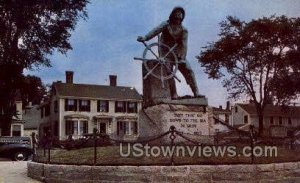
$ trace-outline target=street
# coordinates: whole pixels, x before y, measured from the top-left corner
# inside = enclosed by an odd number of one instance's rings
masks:
[[[27,177],[27,161],[22,161],[16,162],[18,161],[12,161],[9,159],[0,158],[0,183],[39,183],[39,181]]]

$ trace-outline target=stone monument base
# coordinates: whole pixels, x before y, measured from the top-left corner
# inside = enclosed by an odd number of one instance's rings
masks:
[[[173,126],[180,132],[186,136],[193,139],[201,141],[203,143],[208,143],[212,141],[209,137],[209,119],[207,109],[207,101],[205,97],[200,97],[198,98],[188,98],[176,100],[167,100],[163,103],[151,106],[144,109],[140,111],[139,116],[139,138],[144,139],[147,137],[154,137],[169,131],[170,127]],[[161,141],[163,142],[170,142],[169,136],[168,136]],[[175,141],[179,142],[185,139],[181,139],[178,135]],[[208,139],[203,140],[203,138],[208,138]]]

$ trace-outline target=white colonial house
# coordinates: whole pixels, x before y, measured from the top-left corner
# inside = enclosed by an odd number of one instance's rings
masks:
[[[300,126],[300,106],[289,106],[283,107],[281,106],[267,105],[264,112],[263,122],[264,126],[264,134],[268,136],[274,136],[282,137],[287,136],[289,132],[296,128]],[[254,104],[250,103],[248,104],[235,104],[232,110],[232,126],[237,127],[242,130],[249,130],[249,126],[254,125],[257,129],[259,125],[258,116]]]
[[[42,123],[39,129],[41,135],[51,129],[52,134],[62,140],[68,138],[69,134],[76,138],[81,137],[83,134],[92,133],[94,128],[97,128],[99,132],[124,139],[134,139],[138,137],[138,130],[139,126],[138,121],[138,112],[142,107],[142,96],[137,92],[135,88],[129,87],[117,86],[117,76],[113,75],[110,75],[110,85],[73,84],[73,71],[66,71],[66,83],[58,82],[53,82],[51,94],[48,100],[40,105],[40,112]]]
[[[226,132],[230,131],[230,127],[228,127],[231,123],[231,115],[230,104],[228,101],[225,108],[224,109],[221,105],[218,107],[209,107],[209,110],[207,111],[211,111],[211,114],[209,120],[209,133],[210,135],[214,135],[218,132]]]

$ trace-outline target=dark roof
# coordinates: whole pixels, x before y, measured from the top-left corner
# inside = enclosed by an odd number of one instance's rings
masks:
[[[59,83],[55,82],[57,83],[53,83],[53,85],[56,91],[56,95],[64,97],[70,97],[95,98],[106,99],[127,100],[142,100],[142,96],[139,94],[135,88],[119,86],[96,85],[88,84],[79,84],[63,83]]]
[[[23,112],[23,120],[25,121],[24,128],[25,129],[37,129],[40,123],[40,116],[39,105],[34,105],[30,107],[27,107]]]
[[[300,117],[300,107],[298,106],[281,106],[267,105],[265,108],[264,112],[264,116],[274,116],[291,117]],[[237,104],[242,108],[248,113],[251,115],[257,115],[256,109],[254,104]]]
[[[226,113],[231,114],[231,111],[228,109],[223,109],[216,107],[212,107],[213,111],[219,113]]]

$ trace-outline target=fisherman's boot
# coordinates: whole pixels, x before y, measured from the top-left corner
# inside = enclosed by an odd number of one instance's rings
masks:
[[[169,85],[171,97],[172,100],[175,100],[179,98],[179,96],[178,96],[175,82],[174,78],[173,78],[169,80]]]
[[[196,84],[194,83],[195,84],[190,84],[191,89],[194,95],[194,97],[196,97],[200,96],[198,88]]]

